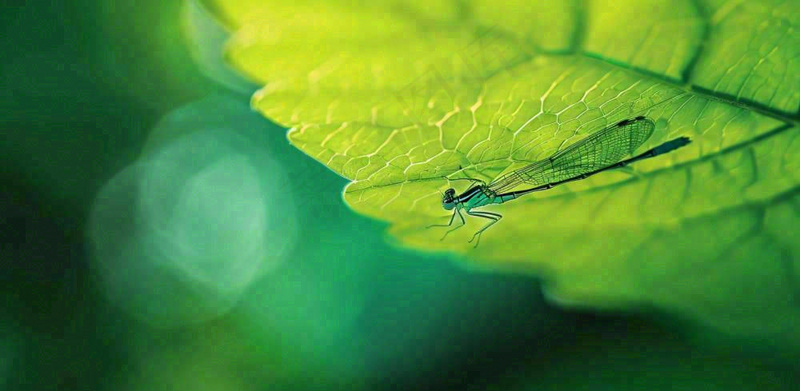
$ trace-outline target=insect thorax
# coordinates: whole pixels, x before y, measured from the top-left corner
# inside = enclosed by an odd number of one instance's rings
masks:
[[[497,193],[490,189],[489,188],[488,186],[482,186],[482,188],[481,188],[484,193],[488,198],[493,199],[496,197]]]
[[[496,193],[488,188],[487,186],[480,186],[477,192],[468,197],[464,200],[463,205],[464,209],[468,210],[474,208],[484,206],[493,203],[496,197]]]

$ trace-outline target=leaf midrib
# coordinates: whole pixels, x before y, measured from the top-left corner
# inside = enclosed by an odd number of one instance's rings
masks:
[[[690,92],[707,99],[722,102],[767,116],[797,126],[800,119],[800,107],[796,113],[787,112],[769,107],[762,104],[745,99],[731,99],[728,95],[709,90],[692,82],[692,75],[703,54],[703,50],[708,42],[711,30],[710,23],[706,10],[697,0],[692,0],[704,27],[700,41],[695,52],[683,71],[681,72],[682,80],[676,79],[625,63],[606,58],[588,51],[583,47],[586,31],[586,24],[583,5],[584,0],[577,0],[576,8],[574,36],[571,47],[560,51],[553,51],[539,50],[539,53],[554,56],[566,56],[573,55],[597,61],[632,72],[643,78],[655,79],[686,92]],[[516,36],[504,30],[495,30],[501,37],[512,42],[519,41]],[[510,64],[499,71],[508,69],[518,64]],[[525,59],[530,62],[536,56],[530,56]]]

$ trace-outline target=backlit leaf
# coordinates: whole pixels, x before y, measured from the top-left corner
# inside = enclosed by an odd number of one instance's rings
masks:
[[[453,1],[426,8],[422,2],[305,1],[297,4],[274,1],[217,1],[216,8],[236,31],[227,48],[228,60],[240,71],[265,85],[253,98],[253,106],[269,118],[289,128],[289,141],[351,182],[345,190],[344,199],[356,212],[389,222],[391,237],[405,247],[458,254],[475,266],[537,272],[547,278],[549,296],[562,303],[607,307],[654,305],[728,332],[800,344],[800,282],[800,246],[796,230],[800,225],[800,140],[796,129],[800,96],[800,43],[796,31],[800,5],[793,1],[647,1],[523,2]],[[441,208],[441,192],[450,187],[463,192],[468,184],[444,179],[470,177],[490,181],[501,174],[547,156],[606,125],[638,114],[655,120],[656,130],[642,150],[679,136],[691,137],[691,145],[626,170],[610,172],[486,209],[504,215],[475,248],[466,241],[486,222],[475,218],[440,242],[443,229],[425,229],[429,224],[446,223],[450,215]]]

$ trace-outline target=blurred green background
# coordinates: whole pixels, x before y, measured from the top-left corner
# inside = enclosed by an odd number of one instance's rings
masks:
[[[250,110],[248,85],[234,78],[208,77],[195,62],[182,18],[188,11],[180,1],[83,1],[8,2],[2,6],[0,181],[0,254],[3,299],[0,318],[0,388],[11,390],[305,390],[309,389],[552,390],[797,390],[800,368],[795,361],[737,340],[698,335],[667,314],[643,310],[633,313],[596,313],[558,310],[545,303],[535,277],[469,272],[446,258],[415,253],[387,246],[383,226],[349,211],[339,196],[345,181],[287,144],[284,131]],[[250,238],[230,234],[252,231]]]

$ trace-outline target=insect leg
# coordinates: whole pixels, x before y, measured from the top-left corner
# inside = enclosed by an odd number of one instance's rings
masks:
[[[452,215],[450,219],[448,224],[437,224],[429,225],[425,228],[428,229],[434,227],[448,227],[452,225],[455,217],[456,215],[457,209]]]
[[[444,234],[440,240],[441,241],[443,241],[448,234],[462,227],[466,224],[465,220],[463,216],[460,212],[459,208],[456,208],[455,211],[454,216],[457,214],[461,220],[461,225],[456,226],[456,227],[449,230]],[[452,218],[451,221],[452,223]]]
[[[477,240],[474,247],[477,247],[479,243],[481,234],[490,227],[498,222],[503,216],[499,214],[490,212],[483,211],[479,211],[475,212],[467,211],[468,214],[472,216],[480,217],[492,220],[492,221],[482,228],[476,232],[473,236],[469,241],[470,243],[477,238]]]

